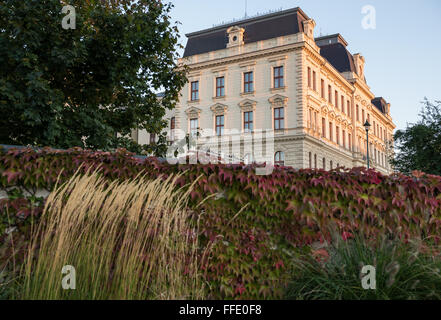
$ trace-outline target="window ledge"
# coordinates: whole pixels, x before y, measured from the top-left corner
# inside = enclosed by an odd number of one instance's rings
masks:
[[[190,104],[196,104],[200,102],[199,98],[198,100],[188,100],[187,103]]]
[[[239,95],[244,96],[254,96],[255,92],[256,91],[251,91],[253,92],[243,92]]]
[[[284,135],[286,133],[286,129],[275,129],[274,132],[275,135]]]
[[[220,97],[214,96],[212,99],[215,101],[222,101],[226,100],[227,97],[225,96],[218,96]]]
[[[288,88],[285,86],[277,88],[270,88],[270,90],[272,93],[277,92],[283,92]]]

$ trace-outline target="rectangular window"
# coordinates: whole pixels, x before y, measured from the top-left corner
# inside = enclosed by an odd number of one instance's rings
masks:
[[[360,121],[359,114],[359,107],[360,106],[356,105],[356,121]]]
[[[345,113],[345,107],[344,102],[345,104],[344,97],[345,96],[341,96],[341,107],[342,113]]]
[[[199,100],[199,81],[193,81],[195,82],[191,82],[191,101],[195,101]]]
[[[309,168],[312,168],[312,154],[313,153],[309,152]]]
[[[316,73],[317,72],[313,71],[313,90],[316,91],[317,91],[316,75]]]
[[[314,166],[316,170],[317,168],[317,156],[318,155],[314,154]]]
[[[318,126],[317,119],[317,112],[314,112],[314,131],[318,131],[318,127],[316,126]]]
[[[216,117],[216,132],[217,136],[222,136],[224,133],[224,115],[219,115],[217,116]]]
[[[336,90],[334,94],[335,94],[335,107],[338,108],[339,108],[339,102],[338,98],[339,99],[338,95],[338,91]]]
[[[156,134],[154,133],[150,133],[150,144],[155,144],[156,142]]]
[[[194,119],[190,119],[190,134],[194,137],[198,136],[197,135],[198,129],[198,119],[196,118],[192,118]]]
[[[347,100],[347,114],[350,118],[352,114],[351,113],[351,105],[349,100]]]
[[[283,107],[281,108],[275,108],[274,111],[274,129],[277,130],[283,130],[284,128],[284,109]]]
[[[244,131],[247,132],[252,132],[253,130],[253,112],[251,111],[249,112],[244,112]]]
[[[342,140],[343,144],[342,144],[345,149],[346,147],[346,132],[344,129],[342,132]]]
[[[253,80],[253,72],[246,72],[248,73],[244,73],[244,91],[245,93],[249,93],[254,91]]]
[[[216,80],[216,97],[224,97],[225,95],[225,78],[223,77],[217,77]]]
[[[329,122],[329,140],[333,141],[333,126],[332,122]]]
[[[313,121],[312,118],[312,111],[313,110],[309,109],[309,113],[308,124],[308,128],[312,128],[313,127],[312,122]]]
[[[363,108],[362,113],[362,118],[363,126],[366,121],[365,120],[365,112]]]
[[[332,89],[331,85],[328,85],[328,99],[329,103],[332,103]]]
[[[321,96],[324,100],[325,98],[325,84],[323,79],[321,79]]]
[[[283,88],[284,86],[284,67],[282,66],[278,67],[274,67],[274,88]]]
[[[307,74],[308,80],[308,87],[311,88],[312,86],[311,72],[311,68],[309,66],[308,68],[308,72],[307,70],[308,76]]]
[[[352,150],[352,137],[350,133],[348,135],[348,144],[349,150],[353,151]]]
[[[336,126],[336,143],[339,144],[340,144],[340,130],[339,126]]]
[[[325,138],[326,138],[326,122],[325,118],[322,118],[322,137]]]
[[[170,121],[170,140],[173,141],[175,140],[175,134],[176,124],[175,117],[172,117]]]

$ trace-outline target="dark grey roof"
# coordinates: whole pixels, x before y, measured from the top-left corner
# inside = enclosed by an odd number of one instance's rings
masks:
[[[326,59],[341,73],[350,71],[352,72],[356,72],[354,61],[352,54],[346,49],[346,46],[339,42],[327,45],[320,46],[320,54]]]
[[[387,110],[387,101],[382,97],[376,97],[371,101],[374,106],[380,111],[385,114]]]
[[[345,72],[349,71],[356,72],[353,55],[346,48],[348,44],[346,40],[340,34],[336,33],[338,34],[329,35],[316,38],[315,39],[316,44],[321,48],[320,54],[326,59],[340,72]]]
[[[226,30],[232,26],[238,26],[245,29],[244,38],[245,44],[303,32],[303,21],[310,19],[300,8],[295,8],[239,21],[209,29],[187,34],[188,40],[183,56],[186,57],[198,54],[205,53],[226,48],[228,40]]]
[[[315,41],[318,46],[323,46],[332,44],[339,43],[343,44],[345,47],[348,45],[347,41],[343,38],[341,34],[338,33],[338,34],[329,35],[325,36],[320,36],[322,37],[315,38]]]

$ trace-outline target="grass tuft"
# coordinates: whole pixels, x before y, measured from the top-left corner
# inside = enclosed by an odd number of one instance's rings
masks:
[[[191,220],[191,213],[187,208],[187,200],[193,186],[176,190],[175,183],[179,176],[171,176],[165,180],[159,178],[150,182],[141,176],[134,180],[108,183],[97,172],[86,175],[76,175],[63,185],[50,194],[47,200],[41,222],[32,230],[32,238],[21,273],[18,299],[35,299],[50,300],[55,299],[116,300],[173,299],[204,299],[204,284],[198,270],[198,237],[197,222]],[[74,267],[76,272],[76,290],[63,290],[62,285],[62,268],[68,265]]]

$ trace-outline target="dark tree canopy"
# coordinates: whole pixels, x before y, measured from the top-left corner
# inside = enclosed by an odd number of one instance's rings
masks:
[[[411,124],[404,130],[397,131],[394,136],[396,153],[395,158],[391,161],[396,169],[404,173],[409,173],[415,170],[422,171],[431,174],[441,175],[441,101],[436,101],[432,103],[426,98],[423,102],[424,107],[420,115],[421,119],[416,124]]]
[[[62,148],[78,146],[105,150],[123,146],[139,149],[129,138],[117,138],[117,133],[127,137],[134,128],[145,129],[149,132],[159,134],[166,124],[163,118],[166,108],[171,109],[177,103],[180,91],[186,81],[184,69],[177,67],[178,29],[169,16],[172,5],[152,0],[72,0],[68,1],[52,0],[2,0],[0,7],[0,143],[57,147]],[[63,30],[61,22],[67,14],[61,12],[64,4],[72,5],[76,11],[76,29]],[[160,135],[160,142],[149,151],[159,152],[165,148],[165,137]],[[156,95],[157,91],[166,91],[162,101],[158,101]]]

